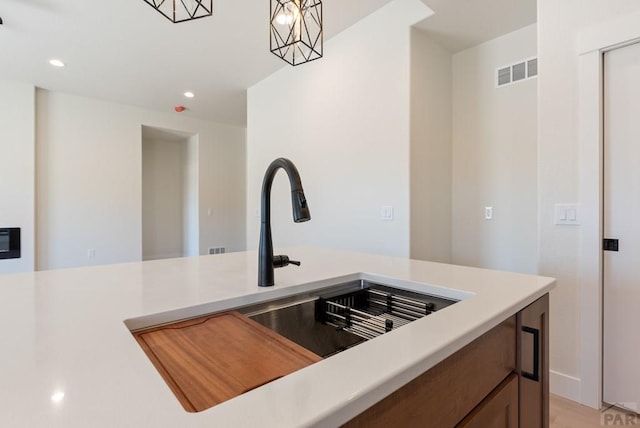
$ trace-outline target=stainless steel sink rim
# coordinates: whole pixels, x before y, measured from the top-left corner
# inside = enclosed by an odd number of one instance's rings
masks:
[[[455,303],[456,300],[401,289],[365,280],[356,280],[308,293],[235,309],[266,327],[325,358],[412,322],[437,310]],[[370,294],[375,294],[375,300],[386,299],[387,308],[366,311],[349,307],[356,305],[356,300],[362,303],[364,295],[367,307]],[[437,309],[435,301],[442,307]]]

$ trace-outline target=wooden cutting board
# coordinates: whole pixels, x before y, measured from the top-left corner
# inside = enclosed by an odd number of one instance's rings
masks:
[[[236,312],[226,312],[171,324],[134,333],[136,339],[186,410],[190,412],[201,411],[321,360],[319,356],[246,317]]]

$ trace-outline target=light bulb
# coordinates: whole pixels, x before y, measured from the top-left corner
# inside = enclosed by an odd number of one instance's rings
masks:
[[[292,9],[290,15],[290,22],[288,23],[291,23],[300,19],[300,9],[297,7],[292,7]]]
[[[288,11],[287,12],[281,13],[276,16],[276,22],[280,25],[291,25],[294,21],[294,14]]]

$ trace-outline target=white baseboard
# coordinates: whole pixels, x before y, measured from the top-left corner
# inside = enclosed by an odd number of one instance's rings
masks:
[[[551,393],[568,399],[576,402],[580,402],[580,379],[566,374],[550,370],[550,391]]]
[[[159,254],[143,255],[143,259],[144,261],[153,260],[159,260],[163,259],[178,258],[183,257],[185,256],[181,253],[163,253]]]

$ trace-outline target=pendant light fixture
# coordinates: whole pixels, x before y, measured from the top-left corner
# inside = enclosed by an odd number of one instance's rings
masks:
[[[213,11],[213,0],[143,0],[148,4],[174,23],[179,23],[209,16],[211,16]]]
[[[293,66],[308,62],[322,57],[323,51],[322,0],[270,0],[271,8],[270,23],[271,31],[270,46],[271,52]]]

